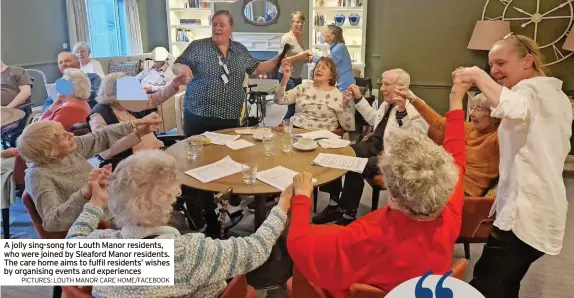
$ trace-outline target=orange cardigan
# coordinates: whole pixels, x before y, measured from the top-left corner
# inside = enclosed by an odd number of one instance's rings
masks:
[[[483,196],[484,192],[488,190],[493,180],[499,176],[499,164],[500,156],[497,130],[495,129],[486,133],[480,133],[472,128],[470,123],[464,122],[467,160],[466,174],[464,178],[464,183],[465,193],[472,197],[478,197]],[[430,126],[428,135],[436,144],[442,144],[446,126],[446,119],[440,115],[420,99],[411,103]]]

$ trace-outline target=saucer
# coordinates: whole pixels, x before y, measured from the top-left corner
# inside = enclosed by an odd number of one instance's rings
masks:
[[[309,145],[302,145],[301,143],[297,142],[296,142],[292,145],[297,149],[303,151],[310,151],[315,150],[318,146],[317,142],[314,142]]]

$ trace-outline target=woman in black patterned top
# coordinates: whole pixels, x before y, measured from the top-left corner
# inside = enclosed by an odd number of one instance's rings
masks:
[[[262,62],[252,57],[247,48],[240,43],[230,39],[233,31],[233,18],[228,10],[219,10],[212,16],[212,37],[193,41],[177,59],[173,69],[175,74],[185,73],[190,80],[187,86],[184,101],[184,131],[187,136],[200,134],[206,131],[212,131],[239,126],[239,120],[245,95],[243,88],[245,73],[252,74],[266,73],[278,65],[279,55],[270,60]]]

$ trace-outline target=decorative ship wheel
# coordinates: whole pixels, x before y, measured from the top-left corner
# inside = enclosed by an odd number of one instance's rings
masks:
[[[528,0],[486,0],[482,16],[482,20],[497,20],[510,21],[512,30],[516,34],[521,34],[533,38],[539,45],[545,59],[546,66],[552,65],[562,61],[573,55],[574,52],[568,52],[562,49],[563,44],[574,22],[574,0],[558,0],[554,1]]]

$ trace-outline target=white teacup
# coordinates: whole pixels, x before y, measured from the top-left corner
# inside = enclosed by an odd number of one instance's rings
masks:
[[[298,141],[298,143],[304,147],[311,147],[316,142],[313,139],[309,138],[300,138]]]

